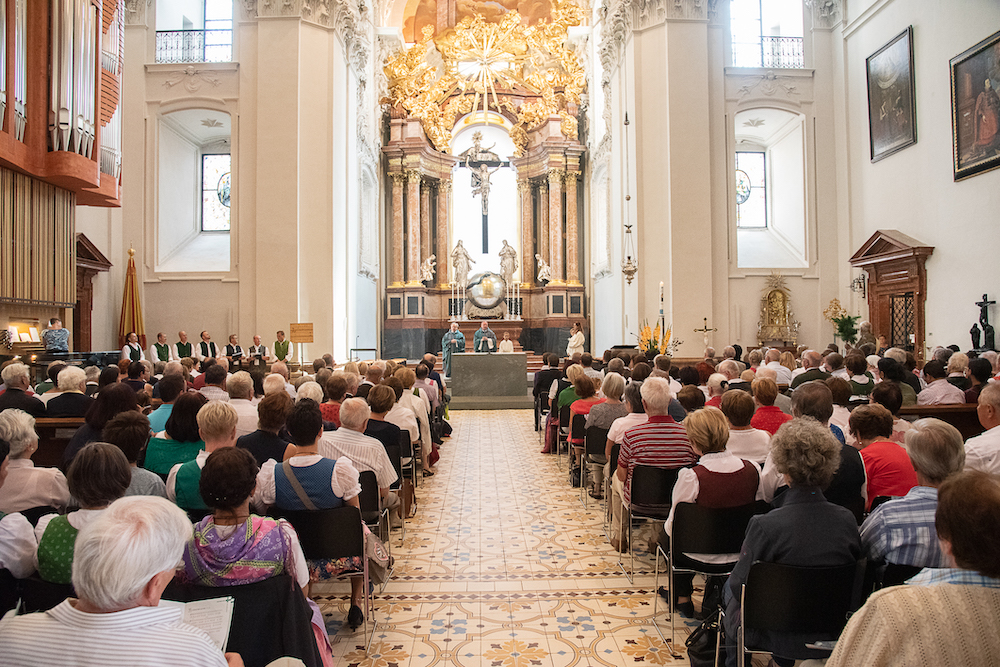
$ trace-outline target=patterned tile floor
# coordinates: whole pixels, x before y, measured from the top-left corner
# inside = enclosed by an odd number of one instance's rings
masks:
[[[376,600],[377,632],[366,656],[362,628],[354,632],[342,624],[349,604],[347,583],[316,584],[311,591],[327,618],[337,664],[366,667],[465,667],[489,665],[498,667],[656,665],[687,664],[686,656],[676,661],[651,625],[654,563],[649,555],[637,561],[635,583],[630,585],[603,533],[603,504],[591,499],[584,509],[578,490],[568,486],[566,469],[558,467],[556,456],[542,454],[530,411],[454,411],[451,416],[454,435],[444,443],[438,474],[419,485],[417,514],[408,520],[405,544],[399,531],[393,531],[393,553],[396,564],[392,579]],[[679,618],[678,647],[694,623]],[[670,628],[661,603],[659,619]]]

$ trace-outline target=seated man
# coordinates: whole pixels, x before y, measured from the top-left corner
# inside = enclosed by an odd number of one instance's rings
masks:
[[[222,401],[227,402],[231,399],[227,389],[227,369],[220,363],[214,363],[205,371],[201,377],[204,377],[204,385],[197,390],[210,401]]]
[[[124,656],[131,665],[244,665],[238,653],[223,655],[205,632],[181,622],[182,610],[174,607],[158,607],[162,591],[171,580],[193,528],[184,513],[165,499],[141,496],[120,499],[80,531],[76,541],[72,581],[79,599],[69,598],[50,611],[7,618],[0,622],[0,654],[5,664],[25,666],[68,664],[108,665],[121,664]]]
[[[884,503],[872,511],[861,527],[862,546],[872,565],[889,563],[923,567],[941,568],[948,566],[934,530],[934,517],[938,502],[938,489],[945,479],[961,470],[966,459],[961,435],[955,427],[937,419],[927,418],[916,421],[906,435],[907,452],[919,482],[904,497]]]
[[[905,586],[895,586],[876,591],[859,611],[852,615],[826,667],[900,667],[912,665],[994,665],[1000,663],[1000,554],[1000,482],[981,472],[962,472],[948,478],[940,487],[934,524],[948,567],[943,569],[927,569],[909,580]]]
[[[940,361],[932,360],[924,365],[923,372],[927,387],[918,393],[917,399],[918,405],[960,404],[965,403],[965,396],[964,391],[948,382],[945,367]]]
[[[86,395],[86,373],[82,368],[75,366],[66,366],[57,377],[60,393],[49,400],[47,404],[47,414],[51,417],[84,417],[90,407],[94,403],[94,399]]]
[[[45,405],[37,397],[26,394],[30,386],[28,366],[20,363],[12,363],[4,367],[0,374],[6,389],[0,397],[0,411],[12,408],[23,410],[33,417],[43,417],[47,415]]]
[[[630,502],[632,474],[637,464],[672,469],[694,465],[699,460],[690,444],[684,427],[669,416],[668,411],[672,397],[667,379],[650,376],[641,384],[641,401],[648,418],[645,423],[634,426],[625,432],[619,454],[617,471],[612,480],[612,527],[610,541],[614,548],[623,551],[629,546],[621,543],[622,505],[628,506]]]
[[[402,525],[402,520],[398,513],[400,499],[389,487],[398,480],[398,476],[382,444],[377,440],[364,434],[371,415],[371,410],[367,402],[359,397],[344,400],[340,410],[341,428],[334,431],[325,431],[319,443],[318,453],[325,458],[336,460],[343,456],[347,456],[359,472],[371,471],[375,473],[381,499],[380,508],[390,510],[390,523],[393,527]]]
[[[965,470],[977,470],[994,475],[1000,475],[1000,383],[988,383],[978,397],[977,414],[981,425],[987,430],[983,433],[968,439],[965,444]]]
[[[823,359],[821,355],[814,350],[808,350],[803,353],[801,358],[803,372],[793,376],[790,386],[793,390],[801,384],[815,380],[824,380],[831,376],[822,370]]]

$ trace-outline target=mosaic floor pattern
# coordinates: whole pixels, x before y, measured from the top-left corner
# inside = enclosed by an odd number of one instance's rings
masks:
[[[603,503],[591,499],[585,509],[578,490],[568,486],[565,464],[560,469],[555,456],[538,454],[541,448],[530,411],[454,411],[450,420],[455,432],[443,445],[437,474],[420,482],[416,515],[407,521],[406,540],[398,530],[393,532],[394,573],[385,590],[375,598],[378,629],[366,656],[362,628],[354,632],[343,624],[349,603],[347,583],[316,584],[311,592],[326,616],[337,664],[364,667],[444,666],[547,667],[687,664],[687,658],[674,659],[652,626],[653,560],[648,556],[637,560],[635,582],[631,585],[618,566],[618,556],[605,539]],[[678,648],[695,623],[678,618]],[[669,627],[661,603],[659,619]]]

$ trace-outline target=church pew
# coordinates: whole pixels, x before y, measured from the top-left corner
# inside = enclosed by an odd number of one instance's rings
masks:
[[[919,418],[932,417],[940,419],[956,427],[965,439],[981,434],[985,430],[979,422],[976,404],[951,404],[947,405],[905,406],[898,411],[900,416],[911,421]]]
[[[66,446],[77,430],[86,421],[81,417],[42,417],[35,420],[35,429],[39,438],[38,447],[31,458],[36,466],[45,467],[57,467],[61,465],[64,451]]]

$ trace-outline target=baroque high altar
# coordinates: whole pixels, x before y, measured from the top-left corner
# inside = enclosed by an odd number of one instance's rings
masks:
[[[537,352],[563,350],[571,323],[586,319],[581,265],[584,143],[579,122],[581,98],[586,89],[586,73],[569,39],[569,29],[582,23],[586,14],[571,0],[554,0],[550,16],[532,24],[515,11],[505,13],[494,23],[475,13],[450,27],[424,25],[420,41],[387,57],[383,69],[389,84],[387,140],[383,148],[385,170],[391,185],[383,355],[412,357],[437,349],[451,321],[490,312],[486,305],[466,298],[466,275],[456,275],[451,259],[457,244],[476,245],[456,236],[453,182],[459,167],[469,166],[470,151],[452,152],[452,142],[462,129],[487,125],[503,128],[515,149],[508,166],[515,171],[517,205],[506,209],[514,212],[518,238],[510,239],[521,273],[516,285],[508,285],[507,298],[491,313],[506,319],[492,325],[499,335],[506,330],[523,347]],[[488,222],[496,222],[486,204],[490,176],[487,172],[473,192],[482,198],[484,247]],[[469,335],[478,322],[460,322]],[[482,169],[492,173],[494,153]],[[477,141],[473,158],[486,154]],[[475,266],[469,273],[486,270]]]

